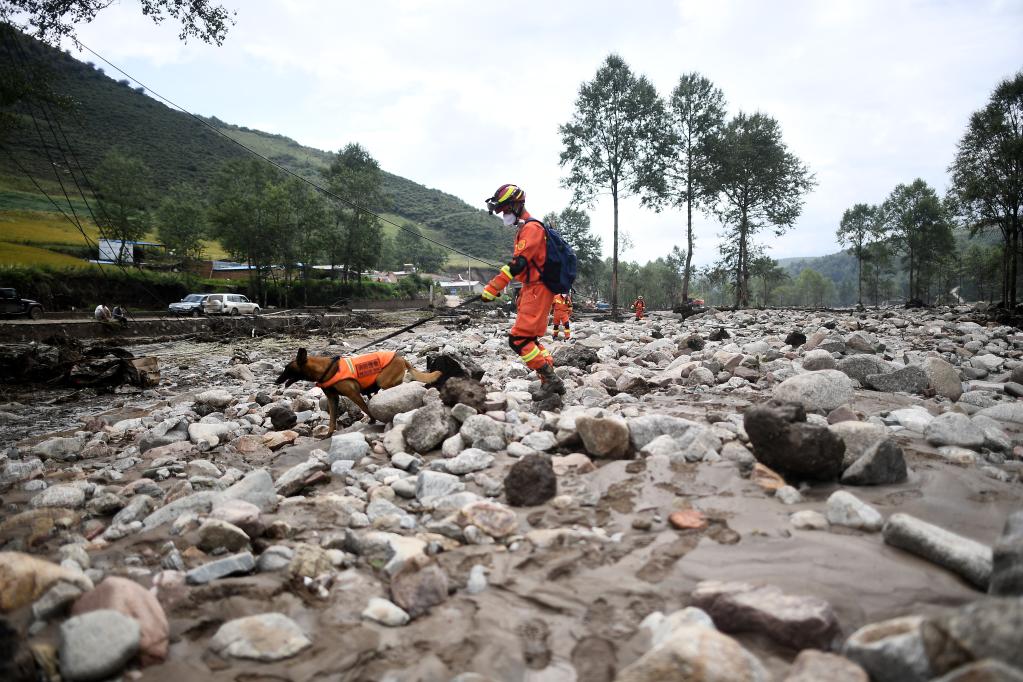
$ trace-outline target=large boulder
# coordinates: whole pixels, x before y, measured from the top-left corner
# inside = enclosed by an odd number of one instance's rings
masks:
[[[414,451],[420,453],[428,452],[438,447],[445,438],[456,429],[456,423],[442,402],[433,402],[415,411],[411,419],[405,426],[403,434],[406,443]]]
[[[409,382],[378,392],[371,398],[368,404],[370,416],[378,421],[386,423],[391,421],[395,415],[417,409],[423,405],[423,400],[427,390],[424,385],[416,382]]]
[[[621,459],[627,457],[629,453],[629,429],[625,420],[620,417],[613,416],[605,417],[595,417],[581,416],[576,419],[576,427],[585,447],[587,452],[593,456],[599,458]]]
[[[921,627],[923,644],[929,658],[932,674],[940,675],[970,663],[987,659],[998,660],[1018,669],[1023,669],[1023,647],[1020,642],[1023,631],[1023,599],[1018,598],[989,598],[974,602],[956,610],[925,620]]]
[[[117,676],[136,655],[140,647],[141,628],[135,620],[115,610],[102,609],[75,616],[64,622],[60,629],[61,640],[59,649],[60,671],[63,679],[73,682],[89,682],[109,679]]]
[[[904,513],[896,513],[891,516],[885,524],[883,530],[884,541],[888,544],[903,549],[959,574],[974,585],[983,590],[987,589],[992,570],[992,549],[985,545]]]
[[[953,366],[943,359],[934,357],[928,357],[923,360],[922,368],[928,380],[929,385],[937,394],[955,401],[959,399],[963,392],[961,378]]]
[[[864,384],[877,391],[889,392],[921,393],[929,386],[928,376],[920,366],[910,365],[890,372],[868,375]]]
[[[539,505],[545,503],[557,494],[557,480],[550,459],[543,455],[526,455],[513,465],[504,480],[504,490],[509,505],[522,507]]]
[[[837,479],[842,471],[845,446],[841,439],[824,426],[810,424],[798,419],[806,417],[801,410],[790,407],[769,405],[752,407],[746,410],[744,417],[744,427],[753,446],[754,454],[758,461],[781,474],[803,479],[829,481]]]
[[[455,377],[445,382],[440,391],[442,402],[449,407],[453,407],[458,404],[463,404],[473,408],[479,413],[485,412],[487,391],[479,381],[468,377]]]
[[[619,672],[615,682],[667,682],[677,680],[691,680],[695,682],[766,682],[772,678],[757,658],[732,638],[714,629],[701,625],[684,625],[675,629],[666,639]]]
[[[136,621],[140,628],[140,654],[143,664],[154,663],[165,659],[168,651],[169,641],[169,625],[162,606],[154,594],[132,580],[115,576],[108,576],[92,590],[81,596],[72,607],[72,615],[78,615],[103,609],[112,609]]]
[[[798,402],[803,404],[806,409],[830,411],[850,401],[853,396],[853,386],[848,376],[837,370],[821,370],[797,375],[785,380],[775,387],[773,395],[776,400],[784,402]]]
[[[844,358],[838,362],[837,369],[865,386],[867,376],[885,373],[894,371],[894,367],[879,357],[874,355],[862,354]]]
[[[291,657],[311,645],[311,641],[294,621],[281,613],[265,613],[231,620],[222,624],[211,640],[209,646],[211,651],[221,656],[248,659],[264,662],[277,661]]]

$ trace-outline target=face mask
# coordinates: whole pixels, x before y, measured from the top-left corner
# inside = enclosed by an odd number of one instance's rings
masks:
[[[517,221],[517,217],[512,213],[502,213],[502,219],[505,226],[511,226],[515,225]]]

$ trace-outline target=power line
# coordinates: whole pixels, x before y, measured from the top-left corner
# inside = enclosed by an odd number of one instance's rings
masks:
[[[91,48],[78,40],[78,44],[108,65],[129,79],[137,83],[158,98],[191,117],[221,136],[255,156],[265,161],[280,170],[304,182],[320,192],[344,204],[357,211],[361,211],[376,218],[380,221],[408,233],[419,237],[425,240],[450,251],[479,261],[495,269],[501,267],[487,261],[413,231],[380,215],[350,200],[344,198],[300,175],[249,147],[224,132],[201,117],[192,113],[156,91],[108,60]]]

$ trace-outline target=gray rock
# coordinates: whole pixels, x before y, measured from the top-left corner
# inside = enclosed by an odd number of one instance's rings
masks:
[[[708,682],[766,682],[772,678],[757,658],[729,636],[701,625],[684,625],[677,628],[658,645],[620,671],[614,682],[655,682],[673,680],[704,680]]]
[[[370,454],[370,448],[364,436],[361,432],[337,434],[332,436],[328,456],[328,460],[330,464],[340,460],[352,461],[357,462]]]
[[[143,530],[148,531],[175,520],[180,516],[187,513],[205,513],[209,512],[215,500],[219,498],[220,493],[213,491],[201,491],[173,501],[149,514],[143,521]]]
[[[829,430],[840,438],[845,445],[845,452],[843,458],[843,469],[847,469],[864,455],[869,450],[878,443],[888,438],[888,430],[883,426],[867,422],[851,421],[844,421],[829,426]]]
[[[405,441],[412,450],[419,453],[428,452],[438,447],[456,427],[456,422],[449,414],[447,409],[442,402],[434,402],[416,410],[403,432]]]
[[[31,449],[31,453],[45,460],[50,459],[61,461],[72,461],[78,459],[80,454],[86,443],[85,439],[80,437],[55,437],[42,442],[36,445]]]
[[[917,407],[905,408],[891,411],[889,418],[896,423],[911,431],[923,434],[926,428],[935,417],[925,409]]]
[[[44,467],[42,461],[36,458],[30,458],[22,460],[9,461],[0,468],[0,492],[8,487],[43,475],[44,471]]]
[[[256,570],[259,572],[274,572],[282,570],[288,567],[294,556],[294,552],[291,548],[281,545],[274,545],[265,549],[256,562]]]
[[[216,409],[222,409],[233,403],[235,400],[234,396],[228,391],[223,389],[212,389],[196,395],[196,403],[203,404]]]
[[[867,375],[865,385],[878,391],[889,392],[922,393],[928,386],[929,382],[928,376],[920,366],[910,365],[892,372]]]
[[[837,364],[832,354],[825,350],[821,349],[814,349],[806,353],[802,360],[803,368],[808,371],[815,371],[827,369],[835,369]]]
[[[251,572],[255,567],[255,559],[249,551],[240,553],[209,562],[186,572],[186,583],[194,585],[203,584],[232,575],[247,573]]]
[[[661,435],[681,436],[694,426],[703,426],[696,422],[681,418],[658,414],[653,414],[627,419],[630,441],[634,450],[639,451],[650,442]]]
[[[368,403],[370,414],[374,419],[386,423],[391,421],[398,414],[411,411],[422,407],[427,390],[421,383],[409,382],[376,393]]]
[[[805,649],[795,658],[791,667],[783,682],[819,682],[823,681],[832,682],[870,682],[867,673],[857,664],[844,657],[811,649]]]
[[[692,605],[702,609],[711,616],[716,627],[725,633],[758,632],[784,645],[797,649],[811,648],[830,649],[833,641],[839,633],[837,617],[829,603],[816,597],[787,595],[774,586],[759,586],[738,582],[705,581],[698,584],[691,595]]]
[[[995,659],[1023,671],[1023,648],[1020,644],[1023,631],[1023,599],[1003,597],[982,599],[950,612],[926,619],[921,628],[924,645],[929,657],[932,673],[938,676],[966,664],[986,659]]]
[[[504,488],[507,501],[511,506],[534,506],[543,504],[552,498],[557,494],[557,479],[550,458],[543,455],[528,455],[518,460],[512,467],[504,480]]]
[[[1023,424],[1023,402],[1019,401],[1002,403],[981,409],[977,414],[983,416],[989,417],[996,420],[1006,422],[1011,422],[1017,424]]]
[[[198,531],[199,539],[197,545],[200,549],[208,553],[221,548],[225,549],[230,552],[236,552],[248,546],[249,542],[249,537],[241,528],[222,520],[210,518],[204,521]]]
[[[275,489],[278,494],[285,496],[289,496],[299,492],[304,486],[305,481],[313,472],[325,470],[326,466],[323,462],[312,458],[304,462],[300,463],[290,468],[283,474],[278,479],[275,484]]]
[[[853,396],[853,387],[849,377],[837,370],[822,370],[797,375],[786,379],[774,388],[773,395],[775,399],[784,402],[801,402],[808,410],[821,410],[830,411],[850,401]]]
[[[961,536],[903,513],[897,513],[892,515],[884,525],[883,534],[886,543],[910,552],[959,574],[978,587],[983,590],[987,589],[992,570],[992,549],[975,541]]]
[[[283,405],[277,405],[269,409],[267,414],[271,420],[273,428],[278,431],[290,429],[298,423],[298,418],[295,412],[290,408]]]
[[[1023,672],[999,661],[994,659],[984,659],[984,660],[962,666],[938,678],[934,678],[931,682],[1023,682]]]
[[[265,469],[261,468],[249,472],[239,481],[222,492],[219,498],[226,499],[240,499],[252,503],[264,512],[273,511],[277,505],[277,496],[270,473]]]
[[[874,353],[883,347],[876,336],[867,332],[861,331],[855,331],[848,335],[844,340],[847,348],[864,353]]]
[[[849,527],[869,532],[875,532],[882,529],[883,518],[877,510],[846,491],[837,490],[827,499],[827,519],[830,524]]]
[[[138,439],[139,452],[144,453],[156,447],[162,447],[177,442],[189,441],[188,428],[188,421],[180,417],[174,417],[165,420],[147,431]]]
[[[311,645],[311,641],[294,621],[281,613],[265,613],[231,620],[221,625],[211,640],[209,646],[211,651],[221,656],[248,659],[264,662],[277,661],[292,657]]]
[[[551,450],[557,447],[557,439],[554,433],[544,430],[540,431],[536,431],[527,435],[520,440],[521,444],[534,450],[543,452]]]
[[[389,627],[398,627],[407,624],[410,619],[409,614],[389,600],[376,597],[374,597],[369,600],[368,606],[361,613],[362,617]]]
[[[841,482],[847,485],[882,485],[900,483],[907,479],[908,474],[903,452],[896,442],[889,438],[876,443],[854,463],[843,472]]]
[[[909,616],[867,625],[854,632],[845,642],[842,653],[867,671],[873,682],[925,682],[932,677],[930,664],[924,646],[922,633],[923,617]]]
[[[238,426],[236,422],[206,423],[197,422],[188,425],[188,435],[191,442],[198,446],[200,450],[208,450],[214,448],[220,443],[229,440],[233,432]]]
[[[494,456],[488,452],[475,448],[470,448],[463,451],[456,456],[444,461],[445,468],[448,473],[460,476],[471,472],[480,471],[489,467],[494,462]]]
[[[993,548],[993,561],[991,578],[988,590],[990,594],[998,596],[1023,596],[1023,511],[1015,511],[1008,516],[1001,536]]]
[[[576,420],[576,428],[587,452],[595,457],[618,459],[627,457],[629,451],[630,433],[629,427],[626,421],[620,417],[611,416],[607,417],[599,417],[579,416]]]
[[[111,525],[126,525],[144,519],[147,515],[151,513],[155,505],[153,498],[148,495],[142,494],[138,494],[131,498],[128,502],[112,519]]]
[[[1005,452],[1012,450],[1012,443],[1009,437],[996,420],[986,416],[976,414],[971,417],[972,423],[984,433],[984,440],[983,447],[987,448],[994,451]]]
[[[82,488],[72,485],[57,485],[48,488],[36,494],[30,501],[30,506],[34,508],[61,508],[76,509],[84,506],[86,495]]]
[[[111,609],[100,609],[75,616],[64,622],[60,629],[61,640],[59,648],[60,671],[63,679],[73,682],[89,682],[95,680],[104,680],[116,676],[136,655],[140,647],[141,630],[137,621]]]
[[[474,415],[467,418],[462,424],[459,431],[465,444],[472,447],[479,447],[483,449],[501,449],[506,446],[507,441],[504,424],[496,421],[485,415]],[[483,446],[501,445],[496,448]]]
[[[894,367],[876,355],[863,355],[855,355],[844,358],[838,362],[837,369],[865,386],[867,376],[881,374],[894,371]]]
[[[417,562],[394,574],[390,582],[390,591],[393,602],[409,614],[410,618],[416,618],[428,612],[431,608],[444,602],[448,597],[448,582],[446,574],[435,562],[421,565]]]
[[[929,357],[924,359],[922,367],[927,377],[930,388],[934,389],[937,394],[955,401],[959,399],[963,392],[961,378],[953,366],[943,359],[934,357]]]
[[[45,594],[32,604],[32,615],[36,620],[45,621],[66,611],[72,602],[84,593],[81,587],[61,580],[47,590]]]
[[[825,530],[829,527],[829,523],[824,515],[816,511],[810,510],[797,511],[790,516],[790,522],[795,528],[803,530]]]
[[[969,417],[963,414],[954,412],[946,412],[932,420],[925,429],[924,435],[928,443],[937,446],[949,445],[974,449],[979,449],[985,442],[984,432],[973,423]]]
[[[448,473],[426,470],[418,472],[416,487],[416,499],[421,501],[428,498],[445,496],[465,489],[464,485],[457,476]]]

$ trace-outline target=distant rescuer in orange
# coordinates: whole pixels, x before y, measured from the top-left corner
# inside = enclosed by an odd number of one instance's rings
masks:
[[[540,279],[546,256],[546,234],[542,225],[525,210],[525,192],[515,185],[505,183],[486,202],[489,210],[500,215],[507,227],[518,227],[512,259],[485,287],[481,297],[485,301],[494,301],[513,278],[523,283],[518,302],[516,321],[509,333],[509,345],[529,368],[536,371],[545,389],[550,392],[561,394],[565,392],[564,384],[554,371],[553,359],[539,339],[547,333],[547,323],[555,295]]]
[[[571,339],[570,320],[572,309],[571,294],[557,294],[554,298],[552,311],[553,317],[553,331],[552,338],[556,340],[559,335],[561,325],[564,325],[566,341]]]
[[[635,310],[635,320],[640,321],[643,319],[645,311],[645,302],[642,294],[636,299],[630,307]]]

